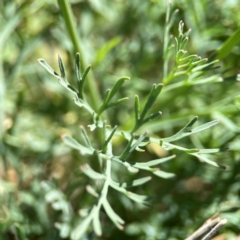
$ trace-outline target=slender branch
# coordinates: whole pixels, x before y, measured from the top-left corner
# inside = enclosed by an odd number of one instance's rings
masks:
[[[222,228],[227,222],[227,220],[225,219],[221,219],[221,220],[207,235],[201,240],[210,240],[216,233],[216,232],[220,230],[220,228]]]
[[[164,36],[163,53],[163,61],[164,59],[163,68],[163,81],[164,83],[167,76],[168,68],[167,48],[169,40],[169,26],[168,26],[170,15],[170,13],[171,5],[169,0],[168,3],[166,16],[165,23]]]
[[[197,230],[190,236],[186,239],[184,240],[204,240],[202,239],[206,240],[210,239],[209,237],[213,236],[227,221],[226,219],[222,219],[218,217],[219,218],[209,219]],[[206,238],[207,236],[208,238]]]
[[[66,0],[58,0],[58,3],[61,10],[62,14],[66,27],[67,30],[73,45],[74,49],[75,52],[79,52],[82,59],[82,68],[86,70],[86,64],[83,53],[84,53],[81,43],[79,35],[77,31],[77,28],[71,8],[69,2]],[[101,97],[96,84],[94,82],[94,76],[91,70],[88,75],[88,79],[86,82],[87,87],[90,95],[90,99],[92,100],[93,107],[95,110],[98,109],[98,106],[101,101]]]

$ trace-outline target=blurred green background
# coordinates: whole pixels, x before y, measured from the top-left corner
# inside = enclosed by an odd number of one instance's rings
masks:
[[[75,51],[65,26],[56,0],[31,1],[15,0],[16,1],[2,0],[0,4],[0,168],[0,239],[8,240],[15,239],[70,239],[67,234],[79,220],[78,209],[90,206],[95,202],[84,190],[90,180],[80,172],[79,166],[90,160],[63,145],[60,137],[63,133],[76,136],[80,124],[86,127],[93,121],[88,114],[73,104],[71,95],[62,88],[59,83],[38,64],[37,59],[42,57],[57,71],[57,54],[61,55],[65,64],[69,81],[73,83],[75,79],[74,65]],[[177,158],[163,166],[164,170],[176,173],[177,179],[165,180],[154,177],[150,183],[135,189],[137,193],[155,196],[152,206],[148,208],[141,207],[113,191],[109,195],[109,200],[116,211],[126,222],[126,229],[120,233],[105,215],[101,216],[103,227],[103,237],[97,238],[90,230],[84,239],[184,239],[198,228],[203,222],[217,213],[229,221],[219,234],[217,240],[236,239],[240,232],[240,204],[239,200],[240,190],[240,156],[239,152],[240,144],[239,134],[240,84],[231,78],[222,82],[177,88],[161,93],[155,108],[163,112],[163,116],[158,120],[148,125],[148,130],[158,136],[165,137],[174,133],[195,115],[199,116],[199,122],[204,123],[214,119],[221,119],[221,124],[204,132],[182,140],[178,144],[189,148],[200,147],[210,148],[219,147],[228,147],[229,151],[212,156],[213,160],[228,166],[227,170],[223,171],[202,163],[187,154],[172,150],[170,154],[177,154]],[[74,0],[70,1],[77,25],[85,62],[92,65],[95,83],[102,95],[120,76],[128,76],[132,79],[125,85],[119,95],[123,97],[127,96],[131,99],[119,107],[108,112],[111,126],[117,124],[126,131],[132,123],[134,95],[138,94],[143,100],[153,83],[162,82],[163,58],[163,39],[167,1],[157,0],[129,0],[88,0]],[[240,9],[238,0],[181,0],[172,2],[172,10],[180,9],[170,33],[176,36],[178,32],[178,22],[184,20],[187,29],[192,29],[187,49],[189,53],[208,57],[230,37],[240,26]],[[240,68],[240,48],[238,44],[219,64],[221,68],[208,73],[208,75],[228,69],[226,77],[236,75]],[[134,153],[133,158],[142,161],[169,155],[157,145],[151,144],[145,153]],[[120,180],[133,179],[135,177],[116,167],[114,174]],[[116,152],[124,147],[122,139],[116,139],[113,146]]]

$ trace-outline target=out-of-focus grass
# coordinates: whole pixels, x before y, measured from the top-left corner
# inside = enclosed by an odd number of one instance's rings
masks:
[[[56,2],[49,0],[43,1],[0,1],[0,115],[1,119],[0,160],[0,239],[12,239],[20,233],[30,239],[59,239],[59,231],[53,226],[57,222],[66,222],[70,228],[78,218],[78,210],[92,202],[91,198],[85,193],[84,189],[88,181],[77,168],[87,160],[65,146],[61,143],[60,136],[67,133],[77,136],[78,124],[86,125],[92,120],[85,112],[78,109],[71,103],[71,97],[38,64],[36,60],[42,56],[57,70],[57,54],[61,55],[67,65],[68,81],[74,81],[73,59],[75,54]],[[239,234],[239,189],[238,185],[239,153],[239,84],[234,81],[223,82],[185,87],[163,92],[155,107],[163,112],[163,118],[148,125],[149,130],[156,132],[162,137],[174,133],[194,115],[198,115],[200,123],[216,118],[222,121],[220,126],[181,142],[182,146],[203,147],[209,148],[229,146],[230,152],[217,154],[213,159],[229,166],[229,170],[222,172],[201,163],[185,155],[178,154],[176,161],[166,164],[165,170],[176,173],[177,180],[160,180],[156,177],[145,187],[140,187],[138,191],[156,197],[151,209],[142,209],[120,195],[112,194],[110,201],[120,200],[121,204],[116,206],[116,211],[121,213],[127,224],[125,232],[120,232],[103,216],[104,230],[104,239],[182,239],[194,231],[208,218],[217,212],[228,218],[228,223],[223,231],[226,239]],[[133,100],[135,93],[143,98],[154,82],[162,81],[164,23],[166,8],[165,1],[119,1],[108,1],[71,1],[83,47],[85,61],[93,66],[93,72],[99,90],[101,94],[122,75],[130,76],[131,80],[119,94],[130,97],[131,104],[123,104],[122,108],[110,111],[111,125],[118,124],[126,128],[131,124]],[[187,51],[209,58],[213,51],[221,46],[240,26],[240,14],[237,1],[194,1],[180,0],[173,7],[181,10],[170,33],[177,35],[178,21],[184,20],[187,28],[193,29]],[[223,77],[233,76],[239,70],[240,49],[238,44],[220,63],[221,71],[231,68]],[[51,207],[50,200],[45,198],[49,189],[42,186],[42,181],[47,181],[55,192],[59,199],[70,208],[69,212],[56,211]],[[159,146],[153,145],[148,147],[152,157],[164,155]],[[150,155],[136,153],[135,157],[142,161]],[[121,141],[116,141],[116,148],[121,147]],[[96,239],[90,233],[88,239]],[[63,237],[68,230],[61,232]],[[123,174],[116,171],[117,176]]]

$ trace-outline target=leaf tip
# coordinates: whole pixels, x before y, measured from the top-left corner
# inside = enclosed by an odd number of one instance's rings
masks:
[[[84,171],[87,166],[87,164],[83,164],[85,165],[80,166],[80,170],[83,171]]]
[[[119,226],[119,230],[123,231],[124,229],[124,227],[123,226]]]
[[[62,135],[61,136],[62,140],[63,139],[67,136],[64,134]]]
[[[219,165],[219,167],[223,170],[227,170],[227,167],[223,165]]]

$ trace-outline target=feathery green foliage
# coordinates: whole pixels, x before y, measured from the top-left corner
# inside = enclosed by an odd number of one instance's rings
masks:
[[[0,47],[2,51],[0,59],[0,117],[3,126],[0,130],[0,239],[185,239],[210,217],[216,221],[202,237],[209,240],[224,223],[223,235],[227,238],[237,237],[239,230],[238,172],[239,166],[239,93],[238,88],[239,72],[239,11],[236,4],[226,1],[222,3],[206,1],[182,1],[174,3],[167,1],[144,1],[140,6],[138,1],[73,1],[59,0],[57,5],[52,0],[40,2],[34,0],[27,3],[23,1],[4,1],[0,3],[1,31]],[[34,59],[44,57],[38,61],[45,69],[41,69]]]

